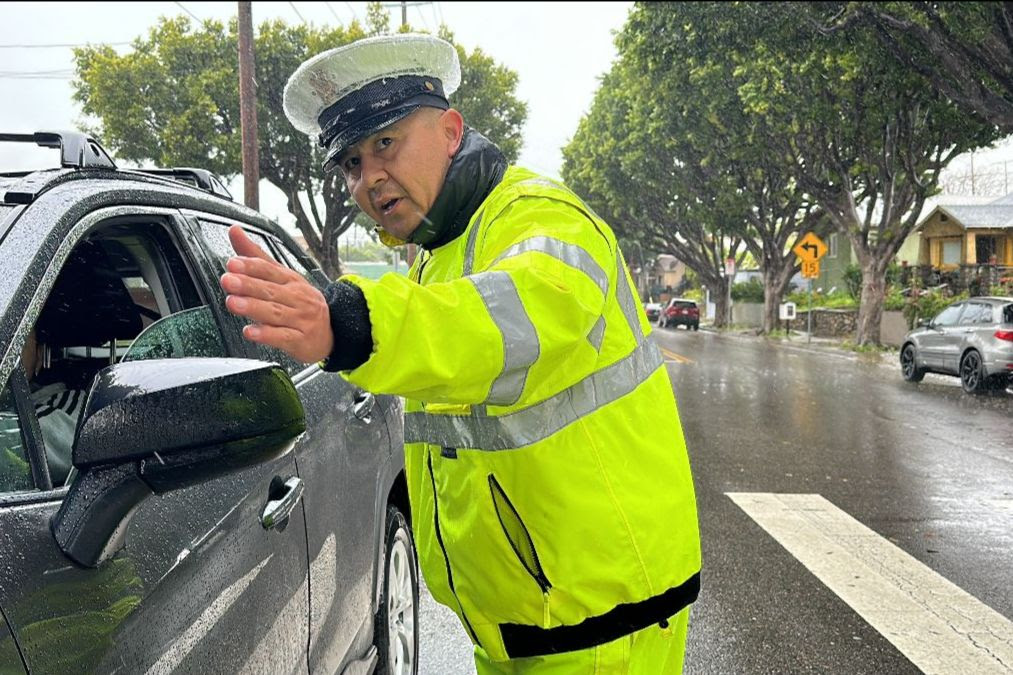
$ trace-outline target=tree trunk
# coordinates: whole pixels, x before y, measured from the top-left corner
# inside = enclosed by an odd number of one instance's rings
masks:
[[[862,274],[862,290],[856,330],[856,341],[857,345],[880,344],[880,327],[885,297],[885,264],[873,259],[863,265]]]
[[[731,325],[731,307],[728,301],[728,285],[725,281],[724,277],[720,277],[706,281],[706,286],[710,292],[715,305],[715,319],[714,326],[717,328],[723,328]]]
[[[764,270],[764,322],[762,330],[764,334],[768,334],[776,329],[779,319],[779,306],[795,270],[794,262],[790,259],[779,261],[783,264],[776,268],[772,264]]]

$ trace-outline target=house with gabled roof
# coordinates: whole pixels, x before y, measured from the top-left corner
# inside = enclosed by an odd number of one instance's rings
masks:
[[[953,272],[962,268],[993,265],[1003,268],[1013,268],[1013,194],[983,203],[973,198],[967,198],[964,203],[953,202],[936,206],[921,220],[916,229],[920,237],[917,265],[943,272]]]

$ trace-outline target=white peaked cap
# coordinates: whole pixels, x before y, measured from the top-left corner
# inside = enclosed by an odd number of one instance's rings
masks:
[[[446,41],[429,35],[413,34],[396,34],[366,38],[344,46],[323,52],[304,62],[289,79],[284,90],[283,105],[286,116],[298,130],[315,138],[322,132],[319,117],[324,110],[365,85],[379,80],[410,75],[435,78],[441,81],[444,93],[448,96],[459,87],[461,76],[459,60],[455,47]]]

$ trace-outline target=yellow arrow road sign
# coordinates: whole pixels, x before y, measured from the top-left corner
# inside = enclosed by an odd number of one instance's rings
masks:
[[[817,235],[812,232],[808,232],[796,245],[793,250],[802,262],[816,262],[828,252],[827,246]]]

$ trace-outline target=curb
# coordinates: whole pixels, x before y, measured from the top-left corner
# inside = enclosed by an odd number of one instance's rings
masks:
[[[751,329],[746,331],[736,330],[726,331],[716,329],[709,325],[700,325],[700,331],[710,333],[719,336],[743,340],[764,341],[770,344],[818,353],[831,353],[852,358],[874,358],[882,363],[885,357],[889,359],[895,357],[900,351],[896,348],[890,347],[882,351],[860,352],[842,347],[842,341],[825,338],[813,338],[812,342],[807,341],[807,334],[803,332],[795,333],[791,339],[780,337],[768,337],[764,335],[758,335]]]

